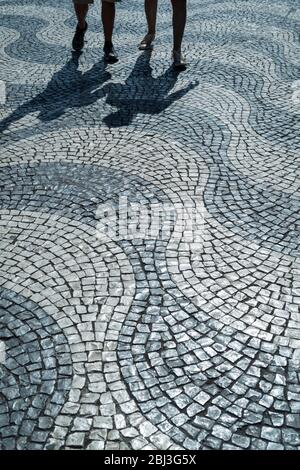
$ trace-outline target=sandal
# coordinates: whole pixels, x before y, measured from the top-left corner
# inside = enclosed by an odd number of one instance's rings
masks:
[[[180,51],[173,51],[173,65],[176,70],[182,71],[186,70],[187,66],[186,60],[185,59],[181,53]]]

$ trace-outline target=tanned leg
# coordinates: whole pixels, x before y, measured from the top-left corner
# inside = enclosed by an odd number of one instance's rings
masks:
[[[116,63],[118,60],[118,56],[113,46],[112,40],[115,20],[116,9],[114,3],[102,0],[102,19],[104,34],[105,43],[104,44],[104,58],[105,62],[110,63]]]
[[[156,31],[156,24],[157,14],[158,0],[145,0],[145,12],[147,21],[148,29],[148,34],[150,34],[155,35]]]
[[[145,0],[145,13],[147,21],[148,31],[146,35],[142,41],[139,46],[140,50],[144,50],[152,48],[151,47],[151,45],[155,37],[156,30],[157,8],[158,4],[158,0]]]

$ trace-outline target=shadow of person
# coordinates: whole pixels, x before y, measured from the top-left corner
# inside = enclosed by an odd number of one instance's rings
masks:
[[[147,51],[139,56],[132,71],[128,77],[124,84],[106,84],[103,88],[106,95],[106,103],[117,108],[117,111],[105,117],[102,121],[109,127],[119,127],[129,125],[138,114],[146,114],[153,115],[162,113],[165,110],[173,103],[186,95],[191,90],[199,84],[198,82],[191,83],[186,87],[169,94],[176,84],[180,72],[171,67],[162,75],[158,77],[153,77],[150,63],[151,55],[151,51]]]
[[[80,54],[73,52],[70,60],[57,72],[53,76],[47,85],[46,89],[29,101],[25,102],[4,119],[0,123],[0,132],[4,131],[13,123],[32,113],[38,112],[37,118],[41,121],[46,122],[52,121],[62,116],[67,110],[91,105],[104,95],[101,88],[104,83],[111,78],[110,73],[106,70],[104,62],[97,63],[91,69],[84,73],[78,69],[79,65],[79,58]]]

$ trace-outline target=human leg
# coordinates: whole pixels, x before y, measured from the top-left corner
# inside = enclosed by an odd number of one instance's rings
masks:
[[[115,12],[116,14],[115,1],[113,0],[102,0],[102,12],[101,12],[104,34],[104,38],[105,42],[104,47],[104,58],[106,62],[113,63],[118,61],[118,57],[114,49],[112,41],[115,19]]]
[[[175,68],[182,70],[186,68],[186,64],[181,52],[182,43],[186,24],[187,14],[187,0],[171,0],[173,9],[173,52],[174,64]]]

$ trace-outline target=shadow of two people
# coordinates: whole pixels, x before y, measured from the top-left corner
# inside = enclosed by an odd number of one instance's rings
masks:
[[[116,108],[114,112],[104,117],[103,122],[110,127],[128,126],[138,114],[159,114],[169,107],[172,103],[181,98],[192,89],[197,86],[199,82],[191,83],[186,87],[170,94],[178,79],[179,73],[171,67],[162,75],[154,78],[150,64],[151,52],[145,52],[139,56],[132,71],[124,83],[107,83],[112,77],[103,61],[98,63],[85,73],[79,70],[79,53],[73,53],[71,58],[59,71],[55,73],[43,92],[21,105],[7,117],[0,122],[0,132],[4,131],[13,123],[34,112],[38,112],[38,119],[43,122],[53,121],[64,115],[68,109],[85,107],[93,104],[102,98],[106,98],[106,103]]]

